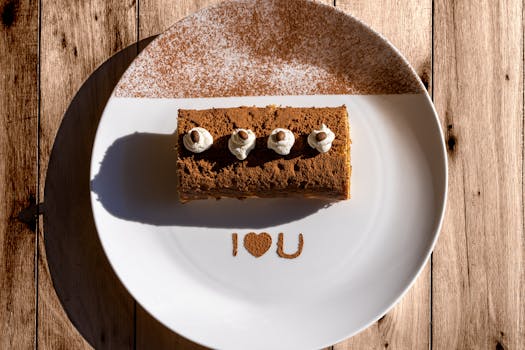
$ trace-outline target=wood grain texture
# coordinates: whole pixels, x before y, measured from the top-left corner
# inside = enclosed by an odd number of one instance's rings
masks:
[[[39,176],[40,187],[43,191],[49,157],[54,140],[63,115],[72,98],[81,84],[98,66],[116,52],[136,41],[136,4],[134,0],[108,2],[103,0],[86,2],[58,1],[43,0],[41,12],[41,119],[40,127],[41,131],[39,157],[41,166]],[[54,289],[47,261],[57,260],[56,265],[60,265],[61,256],[46,256],[44,241],[49,235],[40,227],[38,249],[39,254],[38,267],[38,344],[41,349],[73,349],[89,348],[90,344],[76,329],[65,314]],[[120,347],[133,341],[132,299],[127,299],[129,314],[119,315],[112,314],[113,309],[105,310],[107,319],[103,324],[105,328],[100,331],[99,340],[106,347]],[[91,213],[79,213],[76,209],[68,212],[62,211],[62,215],[91,215]],[[77,305],[83,305],[82,293],[73,293],[69,297],[79,299]],[[44,198],[48,210],[53,211],[58,203],[49,202]],[[60,164],[64,172],[70,170],[74,163]],[[80,233],[72,230],[63,234],[74,235]],[[77,263],[75,261],[61,260],[63,264]],[[84,186],[89,187],[87,180]],[[75,143],[68,146],[75,147]],[[97,323],[94,327],[101,327]]]
[[[0,1],[0,77],[0,242],[0,349],[28,349],[34,347],[35,327],[35,223],[35,217],[28,210],[26,217],[28,224],[23,224],[17,220],[18,213],[26,208],[37,203],[37,126],[38,92],[37,88],[38,22],[38,5],[32,1]]]
[[[492,1],[488,0],[454,1],[437,0],[435,4],[435,37],[434,46],[435,68],[435,103],[446,133],[449,157],[449,193],[447,213],[442,233],[434,254],[433,267],[433,344],[435,349],[523,349],[525,342],[524,254],[523,209],[523,53],[522,0]]]
[[[171,331],[154,318],[137,303],[136,310],[136,349],[156,349],[161,350],[165,349],[196,350],[205,350],[207,348],[193,342]]]
[[[176,2],[168,0],[140,0],[139,15],[139,36],[140,40],[156,35],[164,31],[176,22],[186,16],[203,8],[220,2],[222,0],[180,0]]]
[[[91,210],[89,184],[89,172],[91,152],[99,120],[108,99],[116,83],[136,54],[136,45],[133,44],[110,58],[85,81],[71,102],[63,118],[53,146],[46,175],[44,195],[47,204],[43,221],[47,265],[52,278],[54,289],[71,322],[87,342],[96,349],[107,348],[132,348],[134,340],[134,301],[120,282],[109,264],[99,240]]]
[[[432,1],[406,0],[378,0],[374,1],[362,0],[336,0],[336,6],[360,19],[382,34],[395,45],[414,67],[427,88],[431,88],[432,56]],[[430,264],[427,264],[416,282],[398,305],[372,326],[355,336],[334,346],[335,350],[360,349],[428,349],[430,344]]]

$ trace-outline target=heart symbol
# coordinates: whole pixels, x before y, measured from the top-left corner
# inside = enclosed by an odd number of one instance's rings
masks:
[[[244,246],[247,251],[255,257],[259,257],[266,253],[269,249],[272,243],[272,238],[268,233],[264,232],[257,234],[253,232],[249,232],[251,233],[246,234],[244,238]]]

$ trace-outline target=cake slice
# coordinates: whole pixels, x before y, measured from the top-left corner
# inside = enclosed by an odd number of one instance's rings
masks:
[[[347,111],[345,106],[330,108],[300,108],[268,106],[264,108],[250,107],[227,108],[202,110],[179,110],[177,134],[177,160],[179,197],[182,202],[199,199],[229,197],[243,198],[254,197],[262,197],[266,198],[295,196],[310,197],[332,200],[342,200],[350,198],[350,147],[351,143]]]

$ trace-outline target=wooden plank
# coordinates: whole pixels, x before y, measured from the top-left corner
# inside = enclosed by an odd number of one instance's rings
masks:
[[[432,56],[432,1],[406,0],[393,1],[389,0],[336,0],[337,7],[361,19],[390,40],[402,53],[412,65],[426,86],[431,88]],[[398,349],[428,349],[430,334],[430,268],[428,263],[415,284],[398,305],[375,324],[359,334],[334,346],[335,350],[354,349],[377,349],[381,348]]]
[[[360,1],[336,0],[336,6],[347,12],[352,14],[361,19],[390,40],[405,55],[427,87],[431,87],[432,25],[432,1],[424,1],[406,0],[393,2],[385,0],[371,1]],[[375,324],[355,337],[334,346],[335,349],[394,348],[400,348],[421,349],[429,347],[430,303],[429,293],[430,287],[430,269],[427,265],[410,291],[394,309]]]
[[[141,40],[160,33],[164,31],[177,21],[190,14],[208,6],[218,3],[221,0],[180,0],[176,2],[165,0],[141,0],[139,10],[139,37]]]
[[[0,349],[28,349],[34,347],[35,331],[35,242],[36,222],[31,209],[24,212],[23,218],[28,224],[21,223],[17,218],[19,212],[31,205],[34,210],[37,199],[37,163],[38,93],[37,86],[38,26],[38,8],[33,1],[0,1],[0,45],[2,51],[0,61],[0,180],[0,249]]]
[[[90,213],[89,168],[92,147],[99,120],[106,102],[121,75],[136,55],[136,45],[134,44],[113,56],[91,75],[76,94],[65,113],[59,130],[56,137],[47,171],[44,195],[46,202],[44,221],[45,245],[47,266],[54,285],[48,285],[38,294],[47,296],[41,300],[55,300],[53,292],[57,294],[72,323],[86,341],[96,349],[109,347],[128,348],[133,347],[133,335],[134,301],[117,278],[105,256],[98,239],[94,221]],[[63,313],[57,313],[57,318],[63,322],[68,323]]]
[[[448,148],[450,181],[447,213],[442,233],[434,254],[433,267],[433,343],[435,349],[522,349],[525,343],[525,316],[523,204],[523,60],[522,18],[523,4],[521,0],[492,1],[488,0],[453,1],[437,0],[435,4],[435,37],[434,46],[435,68],[435,103],[445,128]]]
[[[195,350],[203,350],[207,348],[193,342],[171,331],[154,318],[137,303],[136,312],[136,349],[159,349],[157,350],[168,349]]]
[[[91,347],[100,348],[120,348],[132,346],[134,333],[133,316],[133,299],[117,288],[110,296],[114,296],[120,301],[103,310],[103,294],[97,299],[97,287],[106,290],[106,283],[114,278],[98,242],[92,221],[89,204],[85,205],[85,192],[88,187],[87,164],[89,157],[81,165],[69,152],[54,165],[60,168],[51,170],[68,174],[62,188],[57,185],[50,200],[44,199],[53,232],[44,232],[40,226],[38,249],[38,346],[42,349],[78,349]],[[41,131],[39,157],[41,166],[39,176],[40,189],[43,191],[51,148],[66,108],[77,90],[94,69],[116,52],[134,43],[136,39],[136,4],[134,0],[107,2],[103,0],[80,2],[43,0],[41,26]],[[92,105],[80,102],[84,119],[79,120],[77,128],[71,127],[69,133],[60,133],[60,147],[75,149],[83,155],[90,142],[86,137],[93,134],[93,124],[85,118],[98,118],[100,103]],[[80,243],[85,243],[83,254],[73,255]],[[63,225],[51,220],[54,213],[63,218]],[[50,271],[49,266],[62,267],[59,271]],[[69,200],[70,208],[57,200]],[[71,196],[76,193],[83,195],[75,201]],[[62,305],[71,306],[67,311],[70,318],[65,313]],[[80,133],[78,138],[71,136],[75,132]],[[63,298],[61,306],[57,293]],[[102,276],[99,281],[92,276]],[[46,251],[46,247],[52,247],[51,251]],[[50,279],[53,272],[56,279]],[[77,330],[70,320],[75,323]]]

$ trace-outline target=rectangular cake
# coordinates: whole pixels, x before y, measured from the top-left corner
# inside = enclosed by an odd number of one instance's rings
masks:
[[[350,198],[350,177],[351,173],[350,156],[350,134],[347,111],[345,106],[330,108],[300,108],[268,106],[264,108],[252,107],[222,108],[203,110],[179,110],[177,134],[177,156],[178,186],[179,197],[182,202],[199,199],[229,197],[241,198],[258,197],[278,197],[297,196],[318,198],[330,200],[342,200]],[[232,133],[243,133],[239,130],[247,130],[254,138],[255,145],[242,161],[230,151],[229,144]],[[282,155],[269,148],[268,138],[278,136],[274,134],[278,128],[287,129],[290,137],[295,139],[288,154]],[[315,130],[319,130],[325,124],[332,136],[331,148],[320,151],[309,144],[308,138]],[[190,151],[191,142],[203,142],[202,137],[208,135],[214,140],[205,150]],[[207,135],[193,135],[194,130],[204,131]]]

